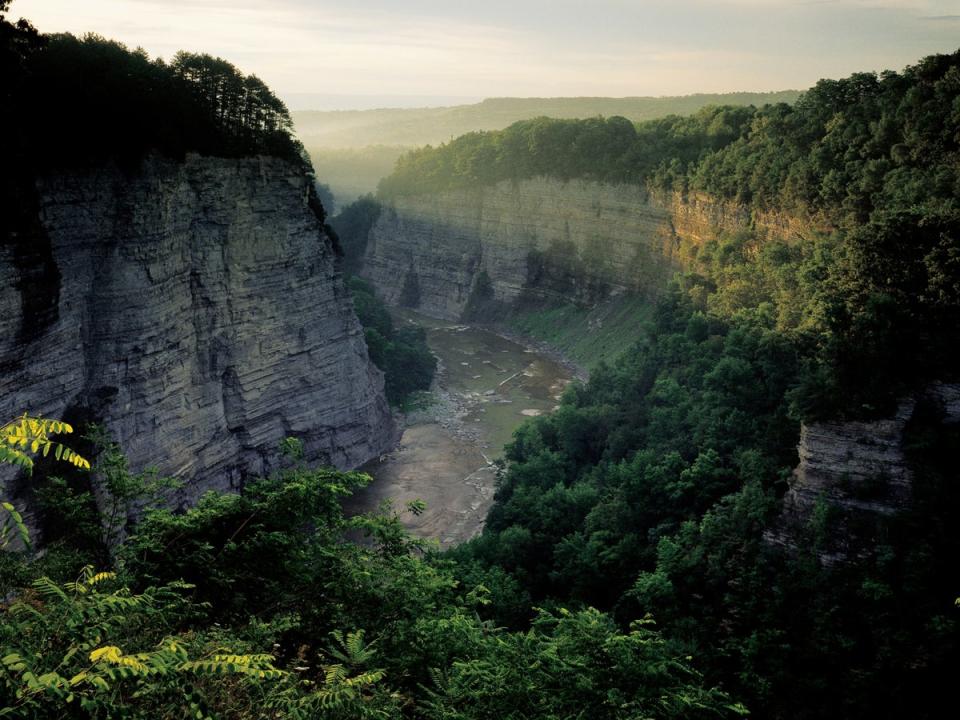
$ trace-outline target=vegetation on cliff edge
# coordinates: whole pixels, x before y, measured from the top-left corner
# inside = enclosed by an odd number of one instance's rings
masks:
[[[364,331],[370,359],[384,372],[386,397],[392,405],[402,406],[413,393],[429,389],[436,370],[437,360],[427,345],[425,330],[419,325],[407,323],[396,327],[388,309],[376,295],[372,285],[353,275],[346,281],[353,297],[354,306]]]
[[[526,632],[509,631],[488,620],[491,589],[504,581],[497,573],[460,583],[446,560],[419,557],[419,545],[406,536],[394,514],[344,518],[340,500],[370,480],[366,475],[303,468],[296,460],[302,450],[294,440],[285,443],[293,465],[232,495],[209,494],[187,511],[149,510],[114,551],[114,567],[98,573],[64,543],[50,546],[41,562],[3,552],[0,615],[0,713],[10,718],[97,717],[299,718],[406,718],[480,720],[487,718],[578,718],[587,707],[592,718],[609,719],[735,717],[746,712],[719,690],[705,685],[683,650],[665,642],[643,617],[625,630],[599,610],[540,610]],[[361,545],[343,538],[347,531],[364,533],[370,540]],[[91,507],[64,493],[58,500],[76,509]]]

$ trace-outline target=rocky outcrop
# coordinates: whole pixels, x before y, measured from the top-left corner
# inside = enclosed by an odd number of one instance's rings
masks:
[[[525,301],[539,302],[559,299],[589,304],[616,290],[655,292],[673,270],[676,245],[668,211],[637,186],[538,178],[434,195],[399,198],[384,208],[368,239],[362,275],[371,280],[388,303],[413,305],[430,315],[451,319],[459,318],[478,289],[478,279],[488,277],[494,300],[510,304]]]
[[[276,464],[280,439],[291,435],[303,440],[308,460],[352,469],[392,446],[397,434],[384,396],[382,375],[369,361],[363,335],[337,267],[334,248],[308,204],[309,179],[297,168],[276,158],[218,159],[191,156],[181,163],[151,158],[133,175],[110,169],[52,175],[38,180],[39,213],[59,274],[59,284],[46,289],[58,310],[40,331],[29,331],[27,297],[17,289],[19,269],[6,248],[0,249],[0,367],[0,413],[7,418],[24,411],[58,418],[82,408],[100,420],[123,448],[133,469],[154,466],[187,482],[176,502],[189,503],[205,490],[237,488],[247,476],[265,472]]]
[[[872,538],[864,537],[873,529],[873,520],[879,516],[888,516],[911,507],[913,474],[904,447],[905,430],[913,419],[919,402],[934,407],[943,423],[960,423],[960,385],[937,384],[917,396],[904,399],[892,417],[872,421],[824,422],[802,425],[798,448],[799,462],[785,496],[780,519],[766,535],[767,542],[794,550],[814,518],[817,507],[823,508],[834,528],[819,551],[821,561],[830,564],[847,559],[870,545]]]
[[[657,196],[654,202],[667,209],[676,236],[689,248],[695,248],[722,233],[735,233],[749,228],[758,242],[777,240],[790,244],[807,238],[813,233],[830,233],[831,225],[825,217],[815,217],[782,211],[751,209],[732,201],[718,199],[702,193],[687,194],[674,193]]]

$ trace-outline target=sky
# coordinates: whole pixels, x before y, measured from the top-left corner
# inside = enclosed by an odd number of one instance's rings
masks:
[[[839,78],[863,70],[901,69],[928,54],[960,48],[960,0],[395,0],[14,0],[10,15],[28,17],[42,32],[95,32],[168,59],[179,49],[215,54],[262,78],[294,109],[331,109],[456,104],[486,97],[679,95],[700,92],[764,91],[807,88],[823,77]]]

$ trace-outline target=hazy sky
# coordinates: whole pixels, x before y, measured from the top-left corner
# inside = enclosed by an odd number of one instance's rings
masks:
[[[660,95],[808,87],[820,77],[841,77],[857,70],[899,69],[926,54],[956,50],[960,44],[960,0],[477,0],[15,0],[10,14],[30,18],[42,31],[96,32],[167,58],[180,48],[219,55],[260,76],[295,107],[311,103],[303,95],[341,96],[328,102],[345,106],[372,102],[342,96],[394,97],[388,104],[409,104],[396,96],[419,96],[417,100],[489,96]]]

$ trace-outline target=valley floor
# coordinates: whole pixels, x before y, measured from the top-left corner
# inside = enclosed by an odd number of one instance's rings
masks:
[[[443,549],[467,540],[480,532],[496,488],[496,467],[493,461],[501,455],[514,430],[528,418],[553,411],[565,387],[574,379],[574,371],[548,350],[533,347],[482,328],[447,323],[404,311],[397,322],[416,322],[427,329],[429,346],[439,360],[439,369],[431,391],[423,396],[420,408],[408,411],[403,418],[406,426],[399,447],[360,469],[374,477],[374,483],[348,500],[345,510],[350,514],[376,510],[384,500],[391,499],[408,529],[419,537],[437,540]],[[405,508],[408,502],[419,499],[425,502],[428,508],[418,515]]]

